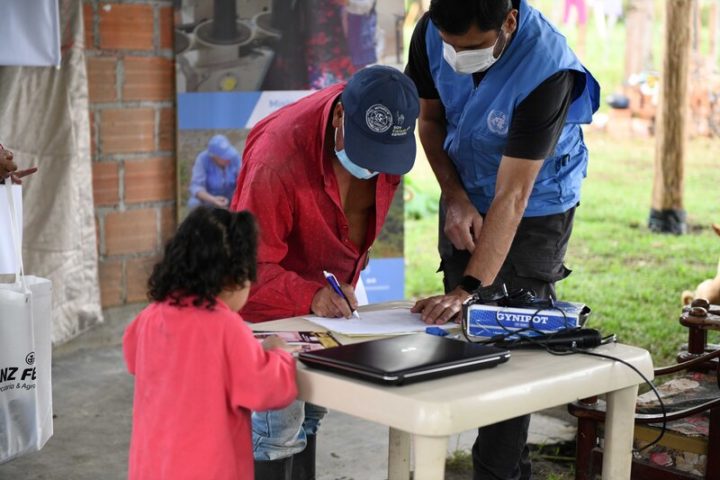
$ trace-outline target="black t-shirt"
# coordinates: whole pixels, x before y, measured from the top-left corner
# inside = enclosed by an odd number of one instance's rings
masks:
[[[513,114],[504,155],[514,157],[535,160],[543,160],[553,152],[566,120],[568,110],[573,97],[574,73],[568,70],[563,70],[549,77],[534,89],[516,108]],[[419,21],[412,35],[409,52],[409,61],[404,72],[416,83],[420,98],[429,99],[439,99],[439,94],[435,86],[430,70],[425,41],[427,26],[430,19],[427,12]],[[476,86],[481,82],[486,72],[472,74]]]

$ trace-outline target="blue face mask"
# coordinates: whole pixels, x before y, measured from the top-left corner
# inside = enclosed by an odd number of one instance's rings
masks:
[[[344,149],[338,151],[336,147],[334,150],[337,157],[343,167],[354,177],[362,180],[366,180],[378,175],[379,172],[373,172],[357,165],[350,160]],[[337,144],[337,128],[335,131],[335,144]],[[344,122],[342,126],[343,130],[343,138],[344,136]]]

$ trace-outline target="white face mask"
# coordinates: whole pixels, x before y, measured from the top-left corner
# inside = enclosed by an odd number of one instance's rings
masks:
[[[338,151],[336,146],[334,149],[336,156],[343,167],[353,176],[361,180],[367,180],[379,174],[379,172],[374,172],[359,166],[352,162],[345,151],[345,149],[339,150]],[[336,145],[337,143],[337,134],[338,130],[336,127],[334,138]],[[344,121],[343,117],[342,129],[343,133],[343,138],[345,138]]]
[[[452,46],[443,41],[443,56],[446,62],[452,67],[455,72],[462,74],[470,74],[485,71],[499,59],[494,57],[493,53],[499,39],[499,35],[497,41],[490,47],[481,49],[467,50],[456,52]]]

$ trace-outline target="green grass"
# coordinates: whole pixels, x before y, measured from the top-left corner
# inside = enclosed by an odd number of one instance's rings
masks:
[[[559,297],[586,302],[594,309],[590,325],[604,331],[617,333],[621,341],[648,348],[658,363],[670,362],[687,334],[677,321],[680,311],[680,294],[683,290],[692,289],[703,279],[714,276],[720,247],[717,236],[709,229],[710,223],[720,221],[720,208],[717,185],[720,181],[720,172],[716,158],[720,143],[698,140],[691,144],[687,164],[685,203],[691,233],[681,236],[653,234],[646,227],[650,205],[653,171],[654,143],[651,139],[619,142],[597,134],[587,140],[593,156],[588,179],[584,185],[582,204],[578,212],[566,263],[575,271],[567,280],[558,284]]]
[[[533,466],[533,478],[548,480],[570,480],[574,478],[574,458],[558,454],[559,446],[539,446],[531,449],[530,456]],[[472,455],[470,451],[462,450],[457,449],[446,457],[446,479],[450,480],[471,478],[472,474]]]
[[[459,473],[472,473],[472,457],[470,452],[462,450],[455,450],[446,458],[446,468],[448,472]]]
[[[588,326],[618,335],[620,341],[649,349],[658,365],[670,362],[686,337],[686,331],[677,321],[680,311],[680,295],[683,290],[693,289],[702,279],[714,277],[720,251],[720,240],[709,227],[712,222],[720,222],[720,140],[697,139],[691,142],[686,167],[684,198],[690,233],[682,236],[654,234],[647,229],[653,179],[654,139],[613,139],[601,133],[589,133],[586,137],[591,157],[588,177],[583,186],[581,205],[578,209],[566,261],[574,274],[557,284],[559,297],[566,300],[584,302],[593,309]],[[437,219],[434,213],[417,220],[407,219],[405,251],[407,265],[406,297],[413,299],[439,293],[442,289],[441,275],[436,273],[439,261],[437,250]],[[423,193],[437,199],[438,187],[431,183],[432,173],[425,164],[421,164],[409,175],[414,185],[429,185]]]

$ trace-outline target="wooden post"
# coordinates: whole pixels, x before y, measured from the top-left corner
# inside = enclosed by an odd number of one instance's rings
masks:
[[[702,0],[695,0],[692,5],[692,27],[691,31],[692,45],[692,51],[695,53],[699,53],[700,49],[702,26],[700,7],[699,2]]]
[[[626,50],[625,61],[625,71],[624,81],[627,81],[631,75],[636,74],[653,69],[652,52],[652,31],[654,12],[654,0],[631,0],[628,5],[626,16],[626,39],[625,46]]]
[[[710,8],[709,24],[710,28],[710,57],[712,62],[718,62],[718,50],[719,44],[718,27],[720,23],[720,9],[717,1],[712,1]]]
[[[683,188],[684,160],[687,147],[688,91],[688,78],[691,38],[691,23],[694,0],[668,0],[666,4],[665,41],[665,48],[658,113],[656,136],[655,165],[652,205],[649,221],[649,228],[656,232],[683,234],[687,229],[685,212],[683,208]]]

